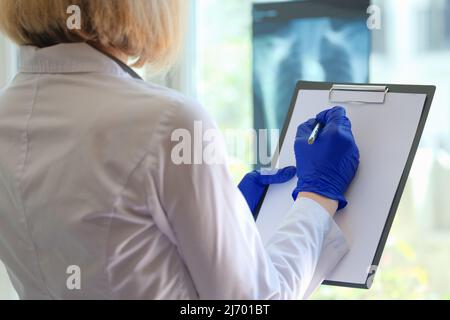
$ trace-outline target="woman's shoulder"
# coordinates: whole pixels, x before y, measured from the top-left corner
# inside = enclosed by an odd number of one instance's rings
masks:
[[[165,115],[170,118],[171,126],[178,127],[186,127],[191,128],[194,123],[200,121],[207,127],[216,127],[208,113],[198,101],[178,91],[161,85],[150,82],[136,81],[131,84],[133,88],[128,96],[133,99],[132,105],[131,109],[136,109],[140,112],[150,117],[162,117]]]

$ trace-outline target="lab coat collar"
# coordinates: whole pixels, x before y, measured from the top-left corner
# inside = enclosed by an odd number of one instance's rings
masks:
[[[118,64],[108,57],[85,43],[64,43],[44,48],[40,48],[32,46],[20,46],[20,72],[25,73],[97,73],[110,74],[122,77],[130,77]]]

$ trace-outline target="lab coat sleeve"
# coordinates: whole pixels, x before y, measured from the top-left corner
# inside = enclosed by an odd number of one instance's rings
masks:
[[[341,232],[330,234],[334,222],[321,206],[309,199],[301,199],[294,203],[291,209],[271,239],[264,245],[245,201],[238,189],[232,181],[226,167],[223,141],[213,141],[219,160],[215,164],[200,162],[194,153],[212,147],[202,138],[214,136],[210,131],[216,128],[208,116],[201,108],[194,105],[190,107],[175,108],[170,112],[166,119],[162,119],[159,137],[154,151],[147,161],[147,170],[149,174],[149,203],[153,206],[159,206],[164,213],[165,217],[155,217],[159,224],[164,226],[169,237],[177,247],[191,277],[200,299],[292,299],[304,297],[312,279],[324,243],[331,241],[343,246],[345,242]],[[192,149],[190,153],[191,160],[197,164],[174,164],[173,153],[182,140],[172,141],[174,130],[191,134],[191,138],[184,141],[190,142]],[[334,238],[326,240],[327,235]]]

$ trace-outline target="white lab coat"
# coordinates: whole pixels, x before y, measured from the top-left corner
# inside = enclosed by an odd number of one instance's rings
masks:
[[[214,128],[213,122],[201,107],[172,90],[133,79],[111,60],[85,44],[63,44],[48,48],[21,47],[21,69],[16,78],[0,95],[0,256],[20,297],[24,299],[285,299],[305,297],[324,243],[331,244],[336,257],[328,265],[333,267],[346,251],[346,240],[323,208],[313,201],[306,199],[297,201],[270,242],[264,246],[245,201],[232,181],[225,165],[175,165],[171,160],[171,132],[182,127],[193,133],[194,120],[202,121],[204,129]]]

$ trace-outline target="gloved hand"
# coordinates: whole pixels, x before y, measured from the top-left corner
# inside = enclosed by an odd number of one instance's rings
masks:
[[[295,151],[297,167],[298,185],[293,194],[295,200],[300,192],[308,192],[315,193],[339,202],[338,210],[343,209],[347,204],[344,194],[347,190],[356,173],[359,163],[359,151],[351,130],[351,124],[346,115],[345,109],[341,107],[335,107],[331,109],[324,111],[317,115],[316,119],[311,119],[298,127],[295,143]],[[316,140],[313,145],[308,144],[308,140],[313,130],[318,122],[321,126]]]
[[[254,171],[246,175],[240,183],[238,187],[246,200],[249,207],[254,217],[256,214],[256,210],[267,187],[272,184],[279,184],[287,182],[293,178],[296,174],[296,167],[286,167],[270,174],[263,173],[262,175],[260,171]]]

